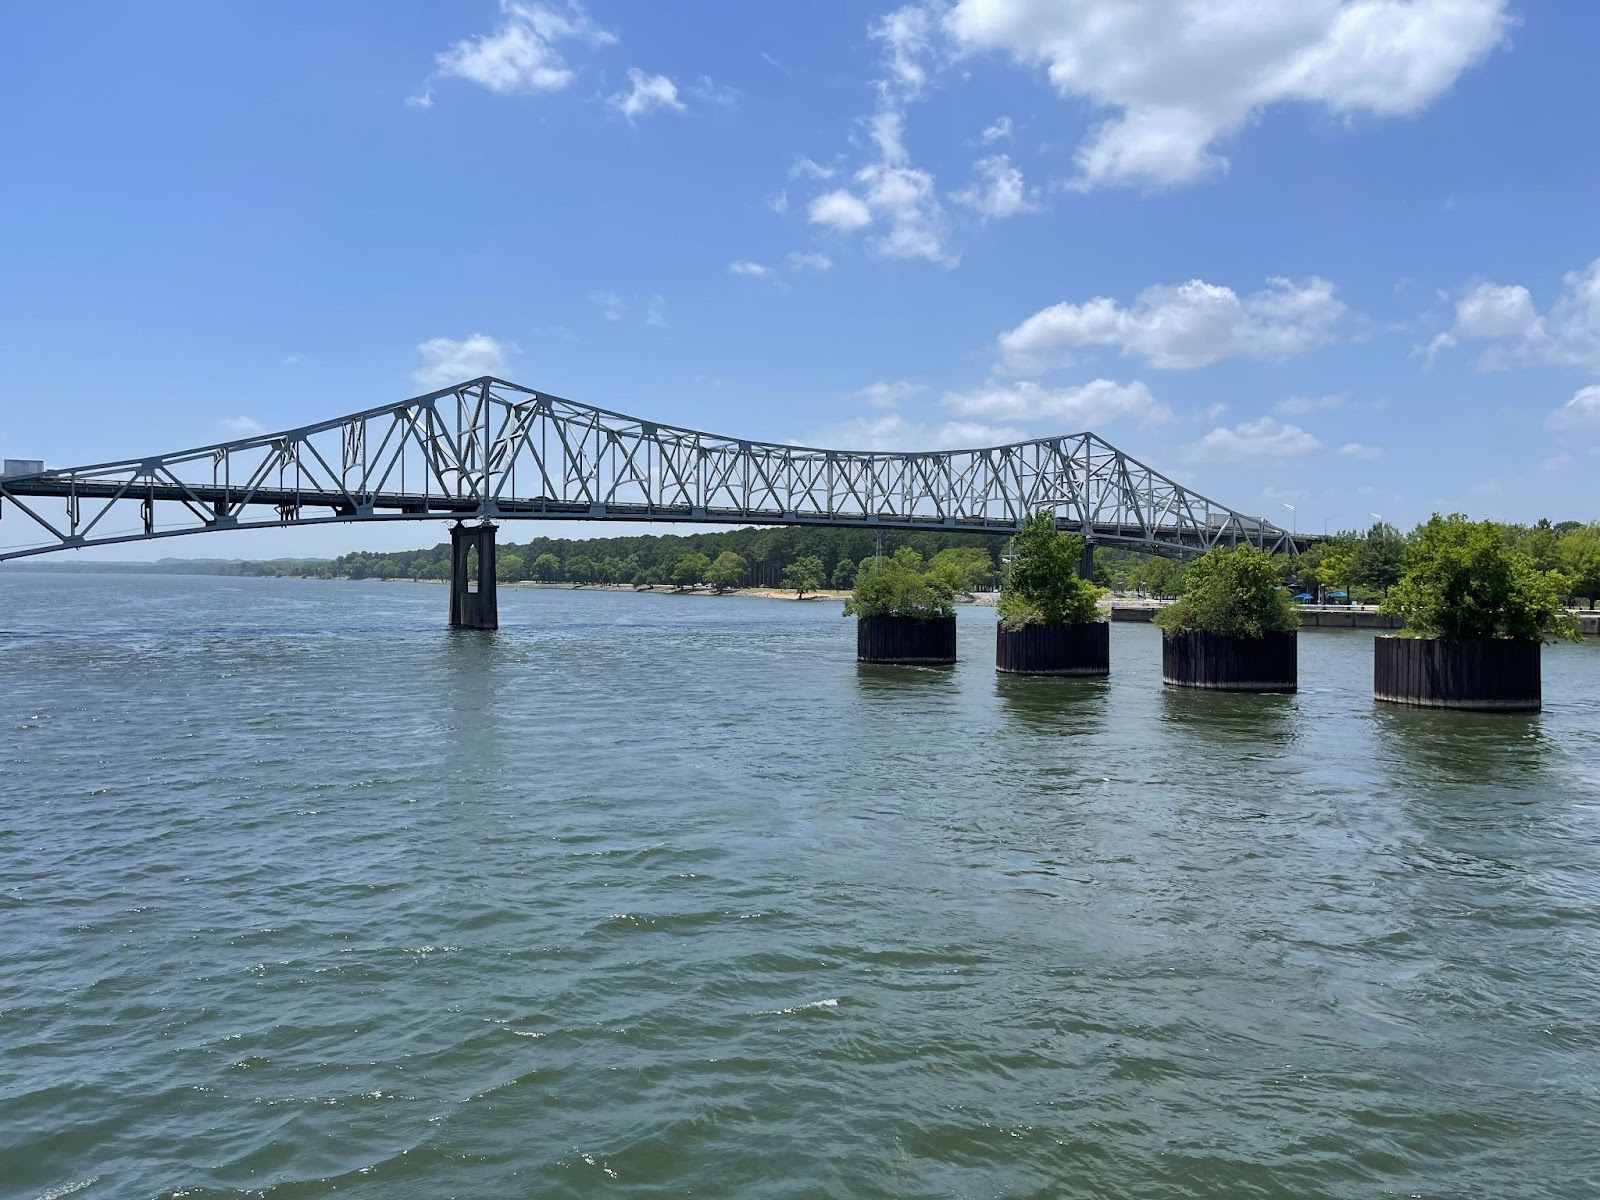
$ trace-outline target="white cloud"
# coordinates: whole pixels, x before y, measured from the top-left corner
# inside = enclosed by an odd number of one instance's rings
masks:
[[[992,123],[984,128],[981,135],[983,141],[988,142],[1009,139],[1013,136],[1013,120],[1008,116],[1001,116]]]
[[[1245,459],[1299,456],[1317,450],[1321,444],[1315,436],[1292,424],[1281,424],[1270,416],[1232,426],[1215,428],[1188,449],[1192,457],[1214,461],[1236,461]]]
[[[647,305],[645,321],[647,325],[658,327],[666,327],[665,308],[664,299],[661,295],[657,294],[650,297]]]
[[[865,187],[864,204],[874,218],[882,218],[888,225],[886,232],[874,240],[873,249],[883,257],[900,259],[921,258],[951,266],[955,261],[944,248],[943,211],[935,196],[934,177],[928,172],[906,166],[893,166],[886,161],[862,168],[856,175],[857,182]]]
[[[433,103],[432,88],[426,88],[422,94],[406,97],[404,103],[408,106],[426,109],[432,107]]]
[[[1542,460],[1538,465],[1541,471],[1549,473],[1560,472],[1571,466],[1575,461],[1574,456],[1565,452],[1559,452]]]
[[[1335,113],[1396,117],[1418,113],[1445,93],[1462,73],[1491,54],[1511,23],[1504,0],[1300,0],[1266,5],[1256,0],[1209,0],[1187,3],[1123,0],[957,0],[942,22],[946,33],[960,52],[1003,52],[1028,68],[1044,67],[1048,80],[1063,97],[1085,100],[1111,113],[1079,147],[1080,187],[1136,183],[1161,187],[1187,183],[1228,166],[1213,145],[1274,104],[1301,102],[1320,105]]]
[[[588,299],[600,308],[602,314],[606,320],[619,321],[625,316],[626,305],[622,298],[614,292],[607,290],[595,290],[588,293]]]
[[[918,451],[984,447],[1008,444],[1025,439],[1025,434],[1016,428],[961,421],[952,421],[934,425],[913,422],[898,413],[892,412],[877,416],[852,419],[827,428],[809,440],[810,444],[833,449],[864,451]]]
[[[976,210],[986,217],[1000,219],[1040,211],[1036,192],[1031,192],[1025,185],[1021,171],[1013,165],[1009,157],[1003,154],[977,160],[973,167],[982,182],[952,195],[955,201]]]
[[[1382,456],[1383,452],[1381,448],[1358,442],[1350,442],[1340,447],[1336,452],[1340,455],[1365,460],[1373,460]]]
[[[1035,374],[1071,362],[1070,351],[1084,346],[1116,346],[1126,355],[1140,356],[1159,369],[1180,369],[1201,366],[1227,357],[1280,361],[1330,342],[1346,310],[1329,282],[1315,277],[1299,282],[1273,277],[1264,290],[1241,297],[1230,288],[1194,279],[1182,285],[1148,287],[1127,309],[1103,296],[1078,305],[1063,302],[1037,312],[999,338],[1002,367],[1013,374]]]
[[[1342,394],[1331,394],[1318,397],[1292,396],[1274,405],[1274,412],[1280,415],[1304,415],[1315,412],[1341,407],[1346,399]]]
[[[763,264],[751,261],[736,261],[728,263],[728,271],[737,276],[759,278],[770,278],[773,274],[772,268]]]
[[[733,87],[719,84],[706,75],[700,75],[696,83],[690,85],[689,90],[696,98],[718,107],[732,107],[737,104],[741,93]]]
[[[927,390],[925,385],[904,381],[878,381],[858,390],[856,395],[872,407],[886,409],[897,407],[899,403]]]
[[[808,157],[800,157],[792,165],[789,172],[790,179],[807,178],[818,180],[826,180],[831,178],[837,173],[835,169],[817,163]]]
[[[767,207],[776,214],[781,216],[787,213],[789,206],[789,199],[787,189],[783,189],[766,200]]]
[[[1550,428],[1559,430],[1593,428],[1600,428],[1600,385],[1589,385],[1578,390],[1569,401],[1548,415],[1546,423]]]
[[[916,95],[927,81],[927,72],[920,60],[929,55],[936,30],[933,12],[919,4],[909,4],[888,14],[869,29],[869,36],[885,43],[888,48],[888,65],[892,79],[886,82],[908,95]]]
[[[841,189],[825,193],[813,199],[807,212],[812,222],[829,226],[842,233],[847,233],[868,225],[872,219],[872,215],[864,202],[850,192]]]
[[[220,428],[234,438],[244,438],[265,432],[264,426],[250,417],[242,415],[224,419],[218,423]]]
[[[631,122],[640,116],[658,109],[683,111],[685,106],[679,100],[676,85],[664,75],[651,75],[637,68],[630,68],[626,71],[630,87],[625,91],[619,91],[608,98],[607,103]]]
[[[950,266],[957,260],[945,248],[945,221],[932,174],[913,166],[905,140],[905,105],[920,93],[929,76],[923,60],[933,54],[937,26],[932,10],[923,4],[910,4],[893,11],[869,28],[870,36],[886,44],[888,77],[878,81],[879,104],[865,122],[877,159],[853,172],[852,187],[836,188],[815,197],[808,207],[809,220],[847,234],[878,223],[882,232],[872,240],[872,248],[880,257],[900,259],[920,258]],[[798,160],[790,175],[803,171],[825,179],[833,173],[807,159]]]
[[[577,3],[559,5],[518,0],[500,0],[501,21],[492,34],[459,41],[436,57],[440,73],[473,81],[498,93],[554,91],[569,85],[575,74],[554,46],[559,41],[581,38],[599,46],[616,42],[615,36],[595,25]]]
[[[1483,370],[1528,365],[1578,366],[1600,369],[1600,257],[1580,271],[1568,272],[1563,278],[1563,290],[1547,313],[1539,313],[1529,289],[1521,285],[1478,284],[1456,300],[1453,325],[1421,351],[1431,361],[1438,352],[1471,340],[1487,344],[1477,363]]]
[[[1059,427],[1051,432],[1075,432],[1129,418],[1143,425],[1159,423],[1171,419],[1171,411],[1156,402],[1144,383],[1137,381],[1124,385],[1103,378],[1082,385],[1050,389],[1029,381],[989,385],[974,390],[946,393],[941,402],[961,416],[1025,422],[1034,426],[1045,421]]]
[[[820,253],[793,251],[786,256],[791,268],[796,271],[805,271],[824,272],[829,270],[834,266],[834,262],[829,256]]]
[[[417,346],[424,364],[412,373],[413,380],[424,387],[437,388],[486,375],[503,375],[509,354],[520,353],[515,343],[502,343],[484,334],[475,333],[462,341],[438,336]]]

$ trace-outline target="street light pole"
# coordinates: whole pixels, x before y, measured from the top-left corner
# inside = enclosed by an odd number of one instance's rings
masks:
[[[1290,509],[1292,514],[1292,536],[1297,536],[1297,510],[1295,505],[1283,501],[1284,507]]]

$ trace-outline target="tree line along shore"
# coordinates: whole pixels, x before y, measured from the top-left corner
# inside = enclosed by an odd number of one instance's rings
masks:
[[[862,560],[874,558],[878,547],[872,530],[816,528],[744,528],[730,531],[585,539],[541,538],[500,544],[495,565],[501,582],[648,587],[708,587],[714,590],[846,591],[854,586]],[[1420,535],[1421,525],[1407,533],[1380,521],[1365,530],[1341,532],[1294,558],[1280,558],[1284,579],[1315,595],[1318,589],[1344,591],[1353,602],[1378,602],[1401,577],[1406,546]],[[357,551],[330,559],[279,559],[255,561],[171,560],[138,568],[163,573],[343,579],[447,579],[451,549],[445,541],[429,548],[387,552]],[[1539,570],[1558,572],[1568,602],[1592,605],[1600,596],[1600,522],[1542,520],[1530,525],[1500,524],[1508,545],[1525,554]],[[909,547],[958,592],[996,588],[1010,539],[993,535],[882,531],[883,554]],[[1180,561],[1119,548],[1097,547],[1094,556],[1094,582],[1113,590],[1171,597],[1184,595],[1189,567]]]

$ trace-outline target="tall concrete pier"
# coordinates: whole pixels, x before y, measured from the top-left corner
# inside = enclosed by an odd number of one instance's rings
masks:
[[[498,628],[495,544],[496,527],[488,523],[470,527],[458,522],[451,528],[452,550],[452,565],[450,587],[450,626],[492,630]],[[475,580],[470,577],[469,568],[472,549],[477,549]]]

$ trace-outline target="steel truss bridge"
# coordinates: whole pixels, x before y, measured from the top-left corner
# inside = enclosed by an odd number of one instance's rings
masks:
[[[402,401],[320,423],[167,454],[0,477],[0,562],[50,552],[218,531],[362,521],[548,519],[754,524],[1006,534],[1039,507],[1055,510],[1058,528],[1082,534],[1087,542],[1182,557],[1233,544],[1291,553],[1313,540],[1211,501],[1141,464],[1091,432],[988,448],[917,453],[851,452],[743,440],[665,425],[572,401],[487,376]]]

